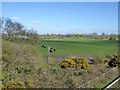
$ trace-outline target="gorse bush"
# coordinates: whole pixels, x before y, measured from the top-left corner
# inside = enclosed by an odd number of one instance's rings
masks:
[[[109,66],[111,67],[115,67],[120,65],[120,59],[117,54],[114,54],[112,59],[107,61]]]
[[[63,68],[68,67],[77,68],[84,69],[86,72],[91,70],[90,69],[88,62],[83,58],[80,58],[76,57],[77,58],[69,59],[64,59],[61,63],[61,67],[65,67]]]
[[[87,72],[88,71],[90,71],[90,68],[88,62],[83,58],[75,57],[77,58],[72,59],[77,63],[77,67],[83,69]]]
[[[64,59],[61,63],[61,67],[65,68],[66,67],[71,67],[75,68],[76,66],[76,64],[73,60],[69,59]]]

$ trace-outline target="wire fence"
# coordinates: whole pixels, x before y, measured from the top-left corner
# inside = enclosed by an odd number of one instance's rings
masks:
[[[79,88],[94,88],[94,87],[102,82],[103,82],[112,78],[113,79],[117,78],[115,77],[118,76],[118,71],[119,73],[118,68],[119,67],[116,67],[114,68],[113,69],[108,71],[108,72],[103,73],[103,74],[98,76],[91,80],[86,83],[83,84],[78,87]]]

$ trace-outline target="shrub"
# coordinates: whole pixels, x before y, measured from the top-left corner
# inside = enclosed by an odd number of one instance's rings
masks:
[[[87,61],[83,58],[79,58],[78,57],[74,58],[72,60],[70,59],[66,59],[61,62],[61,67],[65,67],[63,68],[67,67],[71,67],[84,69],[86,72],[90,70],[90,68]]]
[[[64,59],[61,63],[61,67],[76,67],[76,64],[73,60],[69,59]]]
[[[77,67],[81,67],[80,68],[85,70],[86,72],[90,70],[90,68],[88,62],[83,58],[79,58],[77,57],[73,59],[77,64]]]
[[[113,54],[114,58],[108,62],[108,65],[112,67],[114,67],[119,66],[120,62],[120,59],[117,57],[119,56],[114,54],[114,56]]]
[[[56,68],[53,64],[50,64],[50,71],[52,74],[56,73],[57,69]]]
[[[31,78],[33,78],[30,80],[33,80],[35,77],[34,78],[33,77],[35,74],[36,69],[33,60],[36,60],[38,57],[38,55],[35,55],[39,53],[38,52],[34,52],[36,50],[34,49],[38,50],[35,48],[33,48],[33,50],[25,48],[30,45],[19,44],[19,45],[13,42],[5,41],[3,41],[3,50],[2,53],[3,51],[2,55],[3,53],[2,60],[2,69],[4,73],[4,75],[2,77],[2,84],[3,82],[5,87],[6,86],[7,88],[7,83],[9,83],[9,81],[13,81],[12,82],[17,78],[19,77],[21,80],[21,81],[23,80],[27,80]],[[24,82],[25,86],[27,85],[27,82]],[[34,55],[33,52],[35,53]],[[11,87],[13,86],[8,86]],[[31,46],[32,48],[32,45]]]
[[[75,76],[79,76],[82,75],[82,72],[79,72],[75,71],[74,74]]]
[[[14,54],[14,50],[12,49],[11,44],[10,42],[5,42],[7,41],[3,42],[3,43],[2,47],[3,45],[2,49],[2,53],[4,58],[5,58],[4,55],[7,56],[13,55]]]
[[[75,86],[74,80],[72,78],[68,78],[64,83],[64,85],[65,85],[69,88],[74,88]]]
[[[99,64],[104,63],[104,55],[100,54],[95,56],[94,55],[95,64]]]
[[[3,88],[27,88],[31,86],[30,83],[31,85],[31,80],[28,80],[24,82],[22,81],[18,78],[19,79],[17,79],[10,81],[7,82],[6,85],[3,85]]]

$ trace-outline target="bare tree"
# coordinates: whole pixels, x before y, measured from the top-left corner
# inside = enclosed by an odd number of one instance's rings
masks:
[[[3,24],[4,22],[0,16],[0,32],[1,30],[0,35],[3,31]]]
[[[39,41],[39,35],[36,33],[38,32],[33,29],[30,29],[27,33],[27,35],[29,39],[30,40],[34,42],[34,43],[38,43]]]
[[[23,30],[24,28],[24,27],[21,23],[15,22],[14,23],[14,31],[13,31],[15,35],[19,35],[17,34],[21,35],[25,33],[27,31]]]
[[[14,29],[14,25],[11,19],[7,19],[6,18],[5,23],[4,29],[9,36],[12,34],[13,34]]]

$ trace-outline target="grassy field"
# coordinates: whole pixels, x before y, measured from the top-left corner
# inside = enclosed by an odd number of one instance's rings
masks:
[[[118,41],[116,40],[102,40],[86,39],[53,39],[49,40],[42,40],[41,45],[45,45],[47,47],[49,46],[56,49],[56,51],[50,54],[53,55],[64,55],[62,56],[69,55],[81,54],[100,55],[100,54],[107,55],[111,55],[118,52]],[[40,47],[42,48],[40,49],[42,53],[43,56],[47,56],[47,48],[44,48]]]

